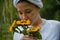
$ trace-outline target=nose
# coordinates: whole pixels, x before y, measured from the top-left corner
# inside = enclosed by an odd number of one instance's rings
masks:
[[[27,20],[27,15],[25,14],[23,14],[23,18],[22,16],[23,20]]]

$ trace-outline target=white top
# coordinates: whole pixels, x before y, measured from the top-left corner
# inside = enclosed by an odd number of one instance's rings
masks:
[[[59,38],[60,36],[60,22],[53,20],[44,20],[42,24],[41,25],[40,24],[41,28],[40,32],[42,36],[42,40],[60,40]],[[14,36],[13,40],[21,40],[19,39],[25,35],[21,34],[15,32],[14,35]]]

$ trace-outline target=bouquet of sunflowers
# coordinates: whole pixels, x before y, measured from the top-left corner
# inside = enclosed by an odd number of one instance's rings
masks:
[[[11,31],[16,32],[17,32],[21,34],[22,32],[22,34],[32,36],[37,38],[38,39],[42,39],[42,38],[39,32],[40,28],[39,26],[33,27],[35,26],[29,26],[31,22],[29,21],[31,20],[23,20],[17,21],[15,19],[10,27],[10,32],[13,32]],[[18,27],[17,28],[17,26],[18,26]]]

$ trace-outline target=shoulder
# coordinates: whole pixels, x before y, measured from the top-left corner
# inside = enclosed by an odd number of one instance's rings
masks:
[[[54,20],[46,20],[48,24],[49,23],[50,24],[52,29],[54,30],[58,30],[59,32],[60,28],[60,21]]]
[[[60,25],[60,21],[54,20],[46,20],[47,22],[52,24],[55,25]]]
[[[45,27],[50,26],[47,28],[51,29],[49,28],[54,29],[60,29],[60,22],[56,20],[46,20],[45,18],[45,23],[43,24],[48,25]]]
[[[54,20],[46,20],[46,23],[50,24],[49,25],[48,29],[50,29],[53,33],[57,33],[55,32],[59,33],[60,31],[59,32],[60,28],[60,21]]]
[[[60,26],[60,21],[54,20],[49,20],[43,19],[43,21],[42,25],[43,25],[46,26],[44,25],[50,26],[48,25],[55,26]]]

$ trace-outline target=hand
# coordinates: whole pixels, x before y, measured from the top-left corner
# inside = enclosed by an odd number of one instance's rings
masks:
[[[19,40],[38,40],[34,37],[31,37],[31,36],[26,35],[24,36]]]

